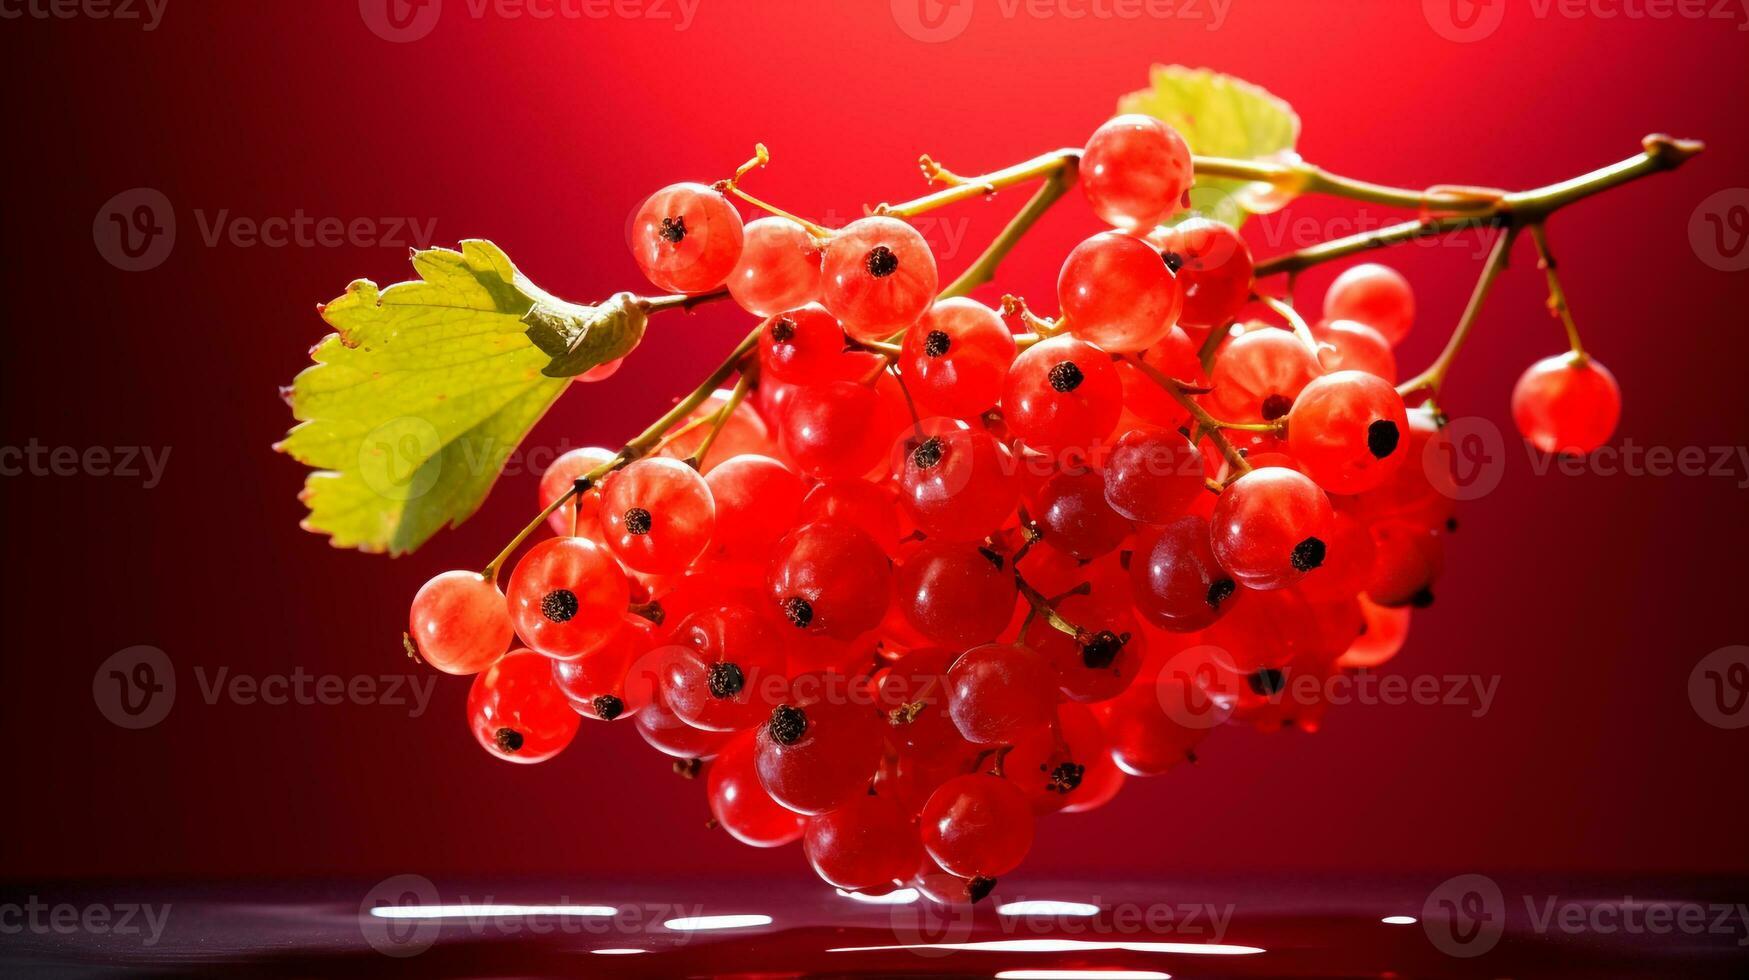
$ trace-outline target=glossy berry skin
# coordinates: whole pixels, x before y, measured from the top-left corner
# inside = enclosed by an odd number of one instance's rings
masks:
[[[623,618],[621,627],[607,643],[587,656],[576,660],[551,660],[553,680],[578,715],[602,721],[628,719],[650,703],[656,692],[657,679],[652,668],[650,655],[655,642],[655,627],[648,619],[628,614]]]
[[[674,758],[708,760],[717,756],[736,737],[735,733],[701,730],[685,724],[670,709],[659,695],[633,718],[633,722],[640,736],[657,751]]]
[[[1110,742],[1113,761],[1126,774],[1132,776],[1154,776],[1163,774],[1194,758],[1193,749],[1209,732],[1207,712],[1211,705],[1200,692],[1187,691],[1183,682],[1163,682],[1157,685],[1137,684],[1106,705],[1103,725]],[[1194,700],[1196,715],[1187,706],[1186,698]]]
[[[1321,371],[1307,346],[1290,331],[1258,326],[1233,339],[1216,359],[1210,380],[1213,391],[1203,398],[1205,405],[1218,420],[1233,422],[1273,421],[1286,415],[1299,394]]]
[[[809,232],[795,221],[780,216],[767,216],[748,223],[744,229],[744,239],[740,257],[726,280],[731,297],[745,310],[757,316],[769,316],[810,303],[819,297],[823,249]]]
[[[1374,524],[1371,530],[1375,547],[1375,560],[1366,587],[1366,596],[1380,605],[1393,608],[1408,606],[1424,607],[1433,601],[1432,587],[1442,572],[1444,564],[1444,538],[1440,530],[1401,520],[1387,519]]]
[[[1326,371],[1358,370],[1374,375],[1393,384],[1398,380],[1395,356],[1388,341],[1376,330],[1364,324],[1349,320],[1323,321],[1313,326],[1310,331],[1319,343],[1319,364]]]
[[[660,289],[689,294],[705,293],[723,284],[741,256],[744,233],[739,213],[723,195],[703,184],[681,183],[662,188],[646,200],[635,217],[632,229],[632,253],[647,278]]]
[[[879,341],[912,325],[933,302],[939,282],[936,261],[928,244],[918,232],[903,220],[884,216],[872,216],[856,220],[836,233],[827,246],[822,273],[822,304],[842,322],[850,336],[861,341]]]
[[[1074,467],[1057,473],[1049,478],[1036,494],[1030,513],[1044,534],[1043,542],[1078,559],[1089,560],[1113,552],[1134,529],[1131,521],[1108,505],[1106,494],[1106,477],[1096,470]]]
[[[542,511],[572,488],[576,480],[613,459],[615,452],[595,446],[571,450],[560,456],[543,472],[539,486],[539,502]],[[573,535],[573,526],[577,535],[601,540],[599,515],[601,487],[597,484],[587,491],[562,505],[548,517],[548,524],[555,534],[565,536]]]
[[[1017,351],[1013,335],[995,310],[961,296],[935,302],[918,321],[906,330],[898,364],[921,411],[968,421],[996,405],[1001,396],[1002,382]]]
[[[893,570],[888,556],[866,533],[852,525],[829,521],[806,524],[793,530],[779,542],[768,569],[767,594],[784,620],[795,629],[848,640],[880,623],[888,608]]]
[[[536,651],[557,659],[572,659],[588,654],[610,640],[629,601],[629,586],[624,572],[606,549],[583,537],[549,539],[532,547],[516,565],[507,594],[512,622],[518,635]]]
[[[1018,354],[1005,380],[1002,405],[1008,426],[1030,447],[1042,452],[1088,447],[1110,434],[1122,410],[1122,386],[1108,354],[1072,336],[1057,336],[1041,342]]]
[[[877,484],[858,479],[839,479],[822,481],[806,493],[798,519],[800,523],[827,521],[849,524],[863,530],[887,553],[892,554],[897,550],[900,529],[896,496],[888,483]]]
[[[1057,629],[1042,617],[1035,617],[1022,638],[1027,648],[1035,651],[1051,665],[1061,696],[1075,702],[1091,703],[1107,700],[1120,694],[1137,675],[1147,651],[1126,589],[1100,589],[1089,595],[1071,595],[1054,604],[1060,615],[1090,635],[1080,640]]]
[[[1057,677],[1047,660],[1033,650],[1014,645],[992,644],[971,648],[954,661],[947,674],[949,712],[964,739],[983,745],[1011,743],[1019,735],[1051,721],[1057,697]]]
[[[1079,785],[1061,795],[1061,811],[1071,813],[1092,810],[1110,801],[1122,787],[1126,777],[1110,757],[1110,742],[1092,708],[1071,702],[1059,706],[1058,731],[1072,761],[1082,767]]]
[[[775,708],[770,718],[756,730],[756,767],[760,782],[775,801],[794,812],[812,816],[827,812],[865,794],[881,757],[881,723],[871,707],[839,696],[799,700]],[[830,690],[830,685],[821,685],[820,691]]]
[[[879,462],[888,448],[877,426],[871,423],[881,413],[880,398],[872,387],[852,381],[838,381],[796,389],[786,404],[779,430],[781,447],[805,474],[817,479],[858,477],[866,473]]]
[[[1012,453],[985,430],[945,428],[912,446],[908,441],[898,481],[899,501],[905,513],[925,534],[941,540],[962,542],[982,540],[1007,520],[1019,501],[1019,485]]]
[[[922,842],[930,857],[949,873],[965,878],[996,878],[1017,868],[1030,849],[1034,834],[1034,815],[1026,795],[1005,778],[982,773],[959,776],[943,784],[931,795],[920,816]]]
[[[899,606],[907,621],[930,641],[957,650],[993,641],[1012,619],[1018,593],[1013,572],[1003,557],[975,545],[930,541],[901,561],[896,572],[896,590]]]
[[[944,649],[920,647],[909,651],[875,674],[872,687],[876,711],[889,721],[888,735],[900,749],[933,759],[952,753],[955,748],[968,745],[960,736],[949,712],[946,674],[957,654]]]
[[[886,797],[866,795],[853,798],[837,809],[808,819],[803,847],[810,864],[825,883],[847,890],[884,890],[909,877],[917,868],[923,852],[911,816]]]
[[[1168,429],[1188,427],[1190,414],[1152,377],[1128,359],[1114,363],[1120,379],[1124,412],[1118,431],[1125,431],[1142,423]],[[1206,385],[1206,378],[1198,356],[1198,346],[1181,327],[1175,327],[1141,356],[1142,360],[1168,377],[1199,387]]]
[[[1288,416],[1288,452],[1299,461],[1305,472],[1329,493],[1353,495],[1375,488],[1385,481],[1405,461],[1410,441],[1406,409],[1394,386],[1379,377],[1359,371],[1343,371],[1315,378],[1302,390]]]
[[[625,566],[647,573],[669,573],[681,571],[697,559],[711,539],[715,522],[715,506],[708,484],[696,469],[681,461],[663,457],[648,457],[634,461],[603,480],[601,523],[607,545]]]
[[[717,559],[739,562],[764,562],[780,537],[797,524],[805,490],[802,479],[779,461],[763,455],[741,454],[723,461],[705,477],[716,509],[713,533],[706,554]]]
[[[475,677],[469,693],[467,710],[471,728],[478,743],[495,757],[516,763],[538,763],[553,757],[571,742],[581,721],[553,680],[550,660],[529,650],[514,650]]]
[[[1261,590],[1278,589],[1294,584],[1324,563],[1333,515],[1328,496],[1310,478],[1292,469],[1271,467],[1251,470],[1226,487],[1218,498],[1211,523],[1211,543],[1217,560],[1244,587]]]
[[[1176,261],[1176,274],[1184,294],[1183,306],[1178,321],[1189,327],[1207,329],[1225,325],[1233,320],[1250,296],[1254,269],[1253,259],[1248,246],[1236,230],[1229,225],[1199,216],[1189,218],[1175,226],[1157,229],[1148,238],[1166,257],[1169,267]]]
[[[773,378],[790,384],[813,385],[835,380],[847,379],[843,328],[837,319],[816,303],[809,303],[771,315],[761,326],[759,348],[762,368]]]
[[[1112,448],[1103,477],[1103,496],[1114,512],[1130,520],[1151,524],[1163,524],[1183,515],[1206,490],[1206,462],[1202,451],[1181,433],[1174,430],[1136,429],[1124,434]]]
[[[1511,403],[1514,420],[1522,436],[1543,453],[1585,454],[1608,442],[1620,417],[1621,393],[1613,374],[1595,359],[1580,359],[1571,353],[1540,359],[1523,373],[1514,387]]]
[[[751,731],[735,736],[711,763],[708,771],[706,790],[712,816],[722,828],[738,841],[749,846],[764,848],[780,847],[801,838],[805,827],[804,818],[774,802],[758,781],[754,754],[755,736]]]
[[[1119,232],[1102,232],[1083,241],[1070,252],[1061,268],[1057,286],[1059,303],[1069,329],[1075,336],[1113,352],[1132,352],[1146,349],[1161,339],[1177,323],[1184,300],[1183,287],[1157,251],[1144,240]]]
[[[409,616],[409,634],[422,659],[434,668],[451,674],[468,675],[483,670],[505,653],[513,633],[504,595],[495,583],[474,572],[457,570],[443,573],[426,582],[414,597]]]
[[[668,638],[677,648],[663,661],[663,700],[680,720],[693,727],[716,731],[734,731],[752,727],[769,717],[771,709],[786,698],[787,643],[764,614],[746,605],[731,603],[705,609],[688,616]]]
[[[1109,225],[1126,230],[1149,229],[1176,210],[1194,180],[1191,153],[1183,138],[1171,127],[1152,117],[1129,113],[1108,120],[1093,133],[1083,151],[1079,171],[1081,184],[1094,213]]]
[[[1376,604],[1363,595],[1359,601],[1365,624],[1365,630],[1338,659],[1336,666],[1344,669],[1377,667],[1391,660],[1403,647],[1410,629],[1412,613],[1409,608],[1389,608]]]
[[[1240,599],[1238,584],[1216,560],[1207,522],[1199,516],[1184,516],[1163,526],[1157,536],[1145,541],[1132,555],[1129,570],[1136,613],[1160,629],[1182,633],[1201,631],[1212,625]]]
[[[1415,307],[1412,288],[1404,276],[1392,268],[1375,263],[1365,263],[1348,268],[1333,281],[1326,294],[1324,302],[1324,318],[1331,320],[1353,320],[1374,328],[1394,347],[1407,335],[1413,323]]]

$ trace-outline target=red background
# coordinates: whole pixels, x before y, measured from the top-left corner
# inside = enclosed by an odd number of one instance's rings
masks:
[[[1701,200],[1744,179],[1749,39],[1736,22],[1537,17],[1515,3],[1496,34],[1472,44],[1442,39],[1414,3],[1317,4],[1236,0],[1218,31],[1205,20],[1040,19],[981,0],[962,36],[923,44],[899,29],[885,3],[704,2],[688,31],[668,20],[475,18],[453,0],[429,38],[395,45],[371,33],[354,3],[171,4],[156,32],[113,21],[20,19],[0,26],[12,130],[6,210],[4,444],[173,446],[161,486],[120,479],[5,477],[4,732],[13,802],[0,813],[0,852],[10,875],[798,871],[799,852],[759,853],[704,829],[703,784],[680,781],[628,726],[589,725],[567,754],[540,768],[502,766],[478,751],[461,720],[467,682],[444,676],[424,718],[393,708],[204,704],[192,672],[405,674],[399,639],[411,593],[436,570],[479,565],[534,511],[534,475],[506,477],[473,521],[402,560],[334,550],[297,528],[302,468],[268,450],[290,421],[277,395],[324,331],[312,308],[361,275],[387,284],[410,275],[403,248],[208,248],[194,215],[435,218],[438,243],[489,236],[545,288],[581,302],[642,284],[623,243],[628,214],[648,191],[673,180],[721,178],[763,140],[775,158],[749,189],[817,218],[919,194],[918,152],[969,174],[1082,140],[1156,61],[1212,66],[1258,82],[1293,102],[1304,119],[1304,156],[1339,172],[1412,187],[1444,181],[1531,187],[1629,156],[1652,130],[1709,139],[1712,149],[1679,174],[1655,177],[1564,212],[1550,228],[1586,338],[1627,392],[1619,439],[1673,447],[1741,444],[1749,406],[1743,312],[1749,279],[1697,261],[1686,228]],[[1465,506],[1443,585],[1393,672],[1500,678],[1493,709],[1478,719],[1462,706],[1344,706],[1317,736],[1217,732],[1196,767],[1131,785],[1101,812],[1046,820],[1028,869],[1038,872],[1453,870],[1743,871],[1744,738],[1701,722],[1685,696],[1689,670],[1710,650],[1746,640],[1741,596],[1749,563],[1741,464],[1735,477],[1535,476],[1511,435],[1499,491]],[[529,445],[618,444],[694,381],[747,326],[744,315],[717,308],[658,320],[646,345],[611,382],[569,392]],[[1506,398],[1521,367],[1562,345],[1527,248],[1501,284],[1449,386],[1448,408],[1510,428]],[[138,733],[110,726],[92,705],[92,670],[113,651],[142,642],[164,648],[178,666],[178,703],[165,723]],[[113,193],[155,186],[176,205],[180,238],[168,262],[146,273],[118,272],[92,247],[92,216]],[[1475,275],[1475,241],[1392,254],[1415,281],[1423,314],[1399,356],[1414,371],[1435,354]],[[1060,256],[1094,225],[1077,193],[1058,206],[1004,270],[1003,287],[1049,301]],[[1023,197],[958,208],[967,243],[942,264],[957,272]],[[1357,208],[1342,201],[1297,206],[1325,234]],[[1278,251],[1279,221],[1250,229],[1259,253]],[[1299,296],[1314,305],[1333,268],[1305,275]]]

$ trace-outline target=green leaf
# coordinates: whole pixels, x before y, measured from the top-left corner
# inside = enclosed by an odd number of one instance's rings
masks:
[[[1287,102],[1251,83],[1207,69],[1155,65],[1150,72],[1150,88],[1126,94],[1119,99],[1118,113],[1139,113],[1157,117],[1177,129],[1195,154],[1241,159],[1259,159],[1292,152],[1299,134],[1300,119]],[[1192,207],[1238,226],[1248,214],[1263,207],[1256,202],[1260,186],[1226,178],[1199,178],[1192,192]]]
[[[334,546],[397,554],[413,551],[444,526],[455,526],[473,514],[489,491],[509,455],[566,387],[568,377],[631,351],[643,334],[644,312],[626,296],[598,307],[577,306],[557,300],[525,279],[501,250],[487,241],[464,241],[460,251],[432,248],[411,257],[420,278],[382,289],[369,280],[354,281],[344,294],[321,308],[322,317],[336,330],[311,351],[315,364],[300,373],[285,394],[299,423],[275,448],[314,468],[300,496],[310,510],[304,528],[329,535]]]

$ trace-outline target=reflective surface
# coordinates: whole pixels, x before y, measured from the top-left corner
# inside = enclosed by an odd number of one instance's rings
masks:
[[[0,973],[74,976],[125,970],[181,975],[226,974],[351,976],[405,971],[436,976],[603,974],[667,977],[861,975],[939,975],[1023,978],[1128,977],[1733,977],[1749,975],[1749,885],[1743,880],[1524,878],[1434,874],[1390,879],[1247,879],[1156,882],[1027,880],[1017,875],[974,909],[937,907],[907,889],[874,899],[841,894],[796,880],[629,882],[549,881],[435,882],[414,874],[374,882],[216,883],[10,883],[0,893]]]

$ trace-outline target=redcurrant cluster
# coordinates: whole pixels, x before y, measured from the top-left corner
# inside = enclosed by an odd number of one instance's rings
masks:
[[[411,642],[430,665],[475,676],[467,710],[485,750],[513,763],[548,760],[573,740],[582,718],[631,721],[650,744],[693,769],[704,759],[713,820],[739,841],[766,848],[800,840],[819,877],[840,888],[876,894],[907,882],[940,901],[976,899],[1028,853],[1036,815],[1098,808],[1131,776],[1158,775],[1186,761],[1218,721],[1315,729],[1324,705],[1289,679],[1377,667],[1403,645],[1411,608],[1428,604],[1454,521],[1438,410],[1404,403],[1393,352],[1415,319],[1410,284],[1389,267],[1359,264],[1335,280],[1313,325],[1280,301],[1255,297],[1253,256],[1232,226],[1178,213],[1194,178],[1192,156],[1179,134],[1153,118],[1123,115],[1098,128],[1077,160],[1092,211],[1110,227],[1074,247],[1061,268],[1054,322],[1010,299],[998,310],[964,297],[943,298],[932,248],[906,220],[881,211],[832,232],[778,213],[743,225],[729,183],[672,185],[652,195],[634,220],[633,252],[659,288],[693,296],[721,290],[762,320],[734,388],[701,400],[652,447],[577,450],[559,459],[541,480],[541,501],[554,535],[526,551],[501,592],[494,575],[450,571],[426,583],[412,603]],[[1527,438],[1546,450],[1587,451],[1609,436],[1619,402],[1613,379],[1600,365],[1579,356],[1541,361],[1521,380],[1512,408]],[[1258,300],[1286,326],[1241,316]]]

